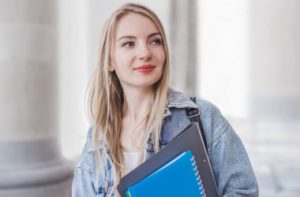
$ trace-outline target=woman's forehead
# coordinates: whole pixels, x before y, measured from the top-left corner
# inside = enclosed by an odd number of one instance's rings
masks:
[[[130,35],[135,36],[151,34],[159,31],[157,27],[153,21],[146,16],[145,16],[141,14],[133,13],[129,13],[120,18],[116,25],[116,39],[117,39],[123,36],[127,36]]]

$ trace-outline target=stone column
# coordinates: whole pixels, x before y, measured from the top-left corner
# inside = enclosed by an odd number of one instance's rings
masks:
[[[0,197],[12,197],[16,196],[31,197],[44,196],[59,197],[70,196],[72,173],[72,165],[63,159],[60,153],[58,134],[58,85],[57,48],[57,9],[56,1],[50,0],[9,0],[11,1],[0,0],[0,114]]]
[[[172,77],[172,83],[176,87],[190,95],[196,95],[197,79],[196,80],[197,71],[196,73],[197,67],[197,14],[197,0],[191,0],[187,1],[183,0],[174,0],[170,2],[171,10],[170,25],[171,33],[170,38],[171,55]]]
[[[249,65],[250,93],[250,117],[254,120],[260,121],[264,120],[269,121],[282,121],[286,120],[293,121],[299,121],[300,117],[300,55],[300,41],[299,37],[300,33],[300,12],[299,14],[300,1],[296,0],[289,0],[285,1],[277,0],[272,1],[264,0],[254,0],[249,2],[250,17],[249,36],[250,50]]]

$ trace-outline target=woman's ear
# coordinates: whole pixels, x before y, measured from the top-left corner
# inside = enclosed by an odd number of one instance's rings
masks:
[[[115,71],[115,66],[114,68],[113,63],[110,58],[110,63],[108,65],[108,71],[111,72]]]
[[[111,64],[109,66],[108,64],[108,69],[111,73],[112,72],[115,70],[113,66]]]
[[[108,67],[108,71],[112,72],[116,70],[115,69],[113,65],[114,65],[114,62],[111,56],[109,58]]]

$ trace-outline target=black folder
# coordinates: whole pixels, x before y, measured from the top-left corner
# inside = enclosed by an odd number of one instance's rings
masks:
[[[127,188],[137,183],[168,162],[183,152],[191,150],[193,152],[198,169],[202,182],[207,197],[217,197],[218,195],[217,189],[211,166],[209,160],[201,135],[201,133],[197,123],[192,123],[185,128],[185,129],[168,144],[152,157],[146,161],[129,173],[123,177],[121,179],[117,187],[118,190],[122,197],[126,197]]]

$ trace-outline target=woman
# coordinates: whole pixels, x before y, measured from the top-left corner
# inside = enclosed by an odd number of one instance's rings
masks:
[[[86,196],[118,196],[116,187],[121,177],[149,158],[163,146],[169,142],[191,122],[184,111],[188,108],[194,108],[199,109],[207,143],[207,149],[220,196],[258,196],[258,188],[254,174],[246,152],[240,140],[231,127],[221,114],[217,108],[208,102],[198,98],[196,104],[188,97],[181,93],[169,88],[170,74],[169,55],[164,30],[157,16],[150,10],[143,6],[135,4],[126,4],[116,11],[107,22],[102,37],[100,48],[100,58],[99,63],[94,73],[89,91],[88,104],[88,109],[92,123],[92,127],[89,131],[88,138],[79,163],[76,168],[73,183],[73,196],[77,197]]]

